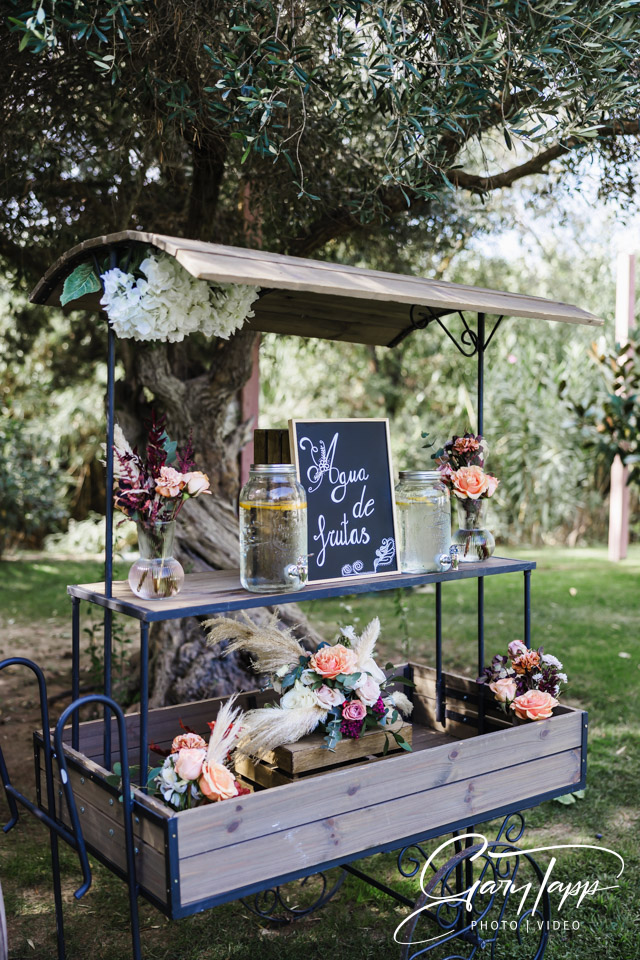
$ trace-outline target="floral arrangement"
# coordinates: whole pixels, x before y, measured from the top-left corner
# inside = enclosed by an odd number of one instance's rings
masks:
[[[252,792],[237,781],[229,765],[230,756],[236,745],[242,729],[242,712],[234,706],[236,697],[231,697],[219,710],[217,720],[209,723],[210,733],[209,743],[196,733],[188,730],[174,738],[171,749],[162,766],[151,771],[148,776],[149,793],[162,795],[166,803],[179,810],[232,798]],[[151,747],[157,752],[162,752],[156,747]]]
[[[368,729],[379,727],[392,736],[402,749],[411,749],[397,728],[401,724],[399,713],[408,716],[413,706],[404,693],[389,690],[390,684],[397,681],[410,684],[404,677],[387,677],[374,660],[374,650],[380,631],[380,621],[375,617],[359,637],[352,626],[343,628],[339,642],[332,644],[322,643],[313,655],[305,650],[290,630],[279,630],[274,616],[267,626],[258,626],[246,617],[241,621],[220,617],[207,622],[209,644],[214,645],[232,638],[225,652],[248,651],[255,657],[254,670],[269,675],[273,690],[281,696],[278,704],[249,711],[244,718],[243,735],[238,745],[240,751],[252,756],[261,757],[282,744],[295,742],[320,727],[325,733],[326,749],[334,750],[341,738],[357,739]]]
[[[500,482],[497,478],[487,473],[483,470],[487,449],[483,436],[466,433],[461,437],[455,435],[440,449],[432,456],[436,463],[443,481],[459,500],[476,500],[490,498],[495,492]]]
[[[148,528],[152,528],[156,523],[174,520],[187,499],[210,493],[208,476],[194,469],[193,450],[190,440],[183,451],[178,451],[176,442],[170,440],[166,432],[164,416],[157,418],[153,413],[151,419],[144,424],[147,430],[146,457],[129,445],[119,425],[115,425],[113,450],[115,487],[114,498],[115,506],[133,520]]]
[[[119,337],[145,341],[182,341],[184,337],[195,332],[227,339],[253,314],[251,307],[260,292],[257,287],[234,284],[217,284],[214,288],[209,282],[192,277],[172,256],[142,247],[145,256],[139,262],[126,252],[122,265],[106,269],[98,275],[92,264],[82,263],[65,279],[61,301],[63,305],[88,293],[103,291],[101,300],[110,324]]]
[[[543,648],[529,649],[518,639],[508,645],[507,655],[496,655],[476,682],[487,685],[505,713],[511,710],[520,720],[535,720],[546,719],[552,716],[553,708],[557,706],[561,685],[568,682],[566,674],[562,672],[563,664],[552,654],[545,654]]]

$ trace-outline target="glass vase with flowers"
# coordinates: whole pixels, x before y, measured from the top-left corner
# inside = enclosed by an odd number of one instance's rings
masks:
[[[195,468],[191,440],[182,451],[177,451],[177,444],[168,437],[165,427],[165,418],[153,416],[146,424],[147,436],[145,455],[129,445],[119,425],[115,427],[113,452],[114,458],[114,505],[137,524],[140,556],[131,567],[128,577],[129,586],[136,596],[146,599],[167,598],[178,594],[184,582],[184,570],[173,554],[176,519],[186,500],[210,493],[208,476]]]
[[[458,513],[458,528],[452,538],[452,543],[458,547],[459,562],[476,562],[488,559],[495,551],[495,539],[486,524],[487,501],[496,491],[499,483],[498,479],[484,470],[487,447],[482,436],[466,432],[463,436],[454,436],[440,449],[433,456],[443,481],[457,501]]]

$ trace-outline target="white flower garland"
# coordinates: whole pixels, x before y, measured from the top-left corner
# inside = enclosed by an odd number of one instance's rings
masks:
[[[146,341],[157,340],[173,342],[181,341],[191,333],[200,332],[209,337],[214,336],[227,339],[242,326],[247,319],[254,316],[251,306],[258,296],[259,288],[234,284],[219,284],[213,289],[207,281],[194,278],[172,257],[162,254],[151,254],[140,264],[140,272],[145,276],[138,279],[118,268],[111,269],[101,275],[105,291],[100,302],[105,309],[110,323],[118,337]]]

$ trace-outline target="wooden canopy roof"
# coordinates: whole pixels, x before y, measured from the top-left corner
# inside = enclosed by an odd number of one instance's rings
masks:
[[[263,294],[254,305],[255,317],[247,322],[258,331],[387,346],[412,329],[411,306],[427,307],[429,315],[439,318],[458,311],[468,311],[596,326],[601,326],[603,321],[578,307],[533,296],[498,291],[413,276],[369,270],[327,262],[136,231],[124,231],[87,240],[67,252],[46,273],[31,293],[31,302],[59,306],[63,282],[73,268],[93,255],[99,256],[110,246],[135,242],[151,245],[174,257],[194,277],[213,282],[235,283],[259,286]],[[99,309],[100,294],[91,294],[73,302],[67,309]]]

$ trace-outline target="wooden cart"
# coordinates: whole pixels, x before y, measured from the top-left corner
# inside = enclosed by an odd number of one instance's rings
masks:
[[[137,896],[141,894],[169,917],[178,918],[339,865],[364,878],[351,862],[379,851],[413,848],[418,842],[518,811],[585,786],[587,714],[559,706],[550,720],[514,726],[484,698],[484,689],[467,679],[443,672],[442,658],[442,585],[457,579],[475,579],[478,599],[478,670],[484,666],[484,581],[495,575],[523,575],[523,635],[530,646],[530,576],[535,563],[496,557],[447,572],[421,575],[394,574],[308,587],[294,594],[258,595],[241,590],[237,570],[188,575],[180,595],[164,601],[142,601],[125,584],[112,582],[112,505],[108,494],[106,576],[104,583],[69,587],[73,612],[73,702],[62,714],[53,736],[35,733],[38,803],[35,807],[11,783],[0,752],[0,769],[14,824],[19,802],[50,827],[59,957],[65,956],[57,849],[59,837],[77,849],[84,875],[81,896],[90,883],[87,849],[129,884],[134,960],[141,956],[137,918]],[[177,813],[129,782],[128,765],[139,762],[144,785],[150,743],[169,744],[181,720],[202,733],[217,711],[217,700],[150,710],[148,702],[148,638],[152,622],[330,597],[429,584],[436,585],[435,669],[411,662],[402,668],[414,683],[413,752],[347,762],[347,754],[337,756],[337,764],[310,775],[266,780],[261,771],[249,771],[257,790],[246,797]],[[505,315],[593,325],[602,321],[575,307],[530,297],[129,231],[91,240],[71,250],[47,272],[32,294],[33,301],[58,306],[62,283],[72,268],[92,256],[101,256],[144,242],[173,255],[193,275],[210,281],[252,284],[263,290],[250,325],[259,330],[394,347],[413,332],[437,324],[464,355],[478,357],[478,432],[483,432],[484,352]],[[111,698],[111,618],[114,610],[140,622],[141,713],[125,717]],[[80,699],[80,602],[103,606],[105,622],[104,694]],[[115,336],[109,329],[107,445],[112,444],[114,420]],[[43,673],[32,662],[13,657],[0,665],[25,664],[39,679],[43,732],[50,730]],[[485,943],[460,913],[448,937],[460,937],[478,947]],[[77,711],[91,700],[104,706],[104,719],[80,724]],[[444,877],[468,865],[474,848],[461,844]],[[505,824],[495,842],[511,850],[522,833]],[[74,307],[98,309],[99,292],[74,303]],[[252,690],[240,699],[244,706],[258,705],[265,694]],[[411,901],[372,878],[366,879],[406,905]],[[111,771],[116,760],[122,764],[122,784],[114,785]],[[107,491],[113,488],[111,457],[107,462]],[[543,956],[547,932],[540,937],[536,958]],[[477,312],[477,325],[470,327],[466,311]],[[485,314],[498,316],[487,333]]]

